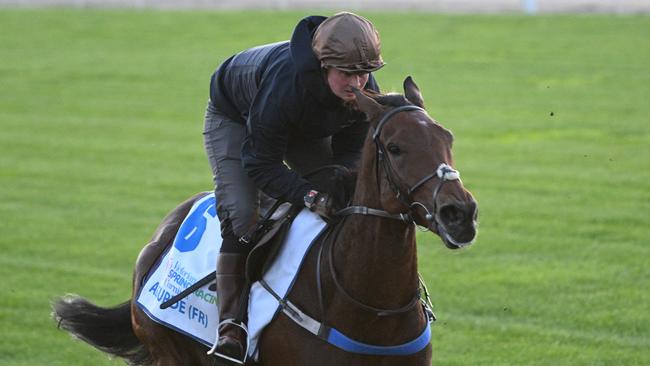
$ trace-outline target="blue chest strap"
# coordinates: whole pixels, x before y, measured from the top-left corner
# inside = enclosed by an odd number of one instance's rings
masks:
[[[423,332],[415,339],[409,342],[400,345],[390,346],[379,346],[362,343],[354,340],[346,336],[335,329],[330,328],[327,340],[330,344],[349,352],[370,355],[401,356],[414,354],[422,350],[430,343],[431,335],[430,323],[427,323]]]
[[[275,293],[263,280],[259,282],[279,301],[282,312],[297,324],[314,335],[330,344],[348,352],[369,355],[398,356],[402,356],[414,354],[422,350],[430,343],[431,337],[431,331],[430,326],[431,322],[435,320],[435,316],[427,306],[423,304],[423,310],[428,320],[424,329],[418,337],[406,343],[393,346],[382,346],[372,345],[353,340],[334,328],[325,325],[304,313],[292,303],[286,300],[279,298]]]

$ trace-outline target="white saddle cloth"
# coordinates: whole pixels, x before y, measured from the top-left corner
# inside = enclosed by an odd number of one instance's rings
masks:
[[[152,270],[141,288],[136,300],[137,305],[153,320],[190,337],[211,348],[217,337],[216,331],[218,323],[217,294],[209,289],[210,283],[202,287],[167,309],[160,309],[160,304],[179,293],[215,270],[216,258],[221,246],[220,225],[216,213],[216,201],[213,192],[196,201],[182,224],[173,243]],[[273,264],[263,278],[279,296],[285,297],[290,289],[306,254],[314,241],[325,228],[326,224],[318,215],[304,209],[295,219],[281,248]],[[279,302],[257,282],[252,285],[249,306],[249,357],[258,358],[257,343],[262,330],[273,318],[279,309]]]

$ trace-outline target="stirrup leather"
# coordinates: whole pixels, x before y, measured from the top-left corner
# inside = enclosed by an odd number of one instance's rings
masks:
[[[213,346],[206,354],[211,355],[232,362],[239,365],[244,365],[247,359],[248,351],[248,329],[246,323],[239,323],[232,319],[227,319],[221,322],[220,322],[217,328],[215,341]],[[229,324],[240,328],[244,332],[245,336],[245,342],[244,356],[243,360],[239,360],[221,353],[216,352],[217,347],[219,339],[219,333],[218,329],[225,324]]]

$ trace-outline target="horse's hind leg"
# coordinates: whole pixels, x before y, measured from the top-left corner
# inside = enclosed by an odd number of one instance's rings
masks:
[[[206,354],[208,348],[183,335],[152,321],[148,316],[134,305],[132,316],[132,321],[133,329],[136,335],[148,349],[153,361],[152,365],[157,366],[207,366],[212,365],[212,358]]]

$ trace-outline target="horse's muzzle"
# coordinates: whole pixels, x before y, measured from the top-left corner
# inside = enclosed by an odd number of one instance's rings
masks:
[[[435,214],[438,225],[438,233],[447,247],[451,249],[457,249],[471,245],[477,236],[477,224],[478,210],[476,202],[472,198],[471,200],[446,204],[440,206]]]

